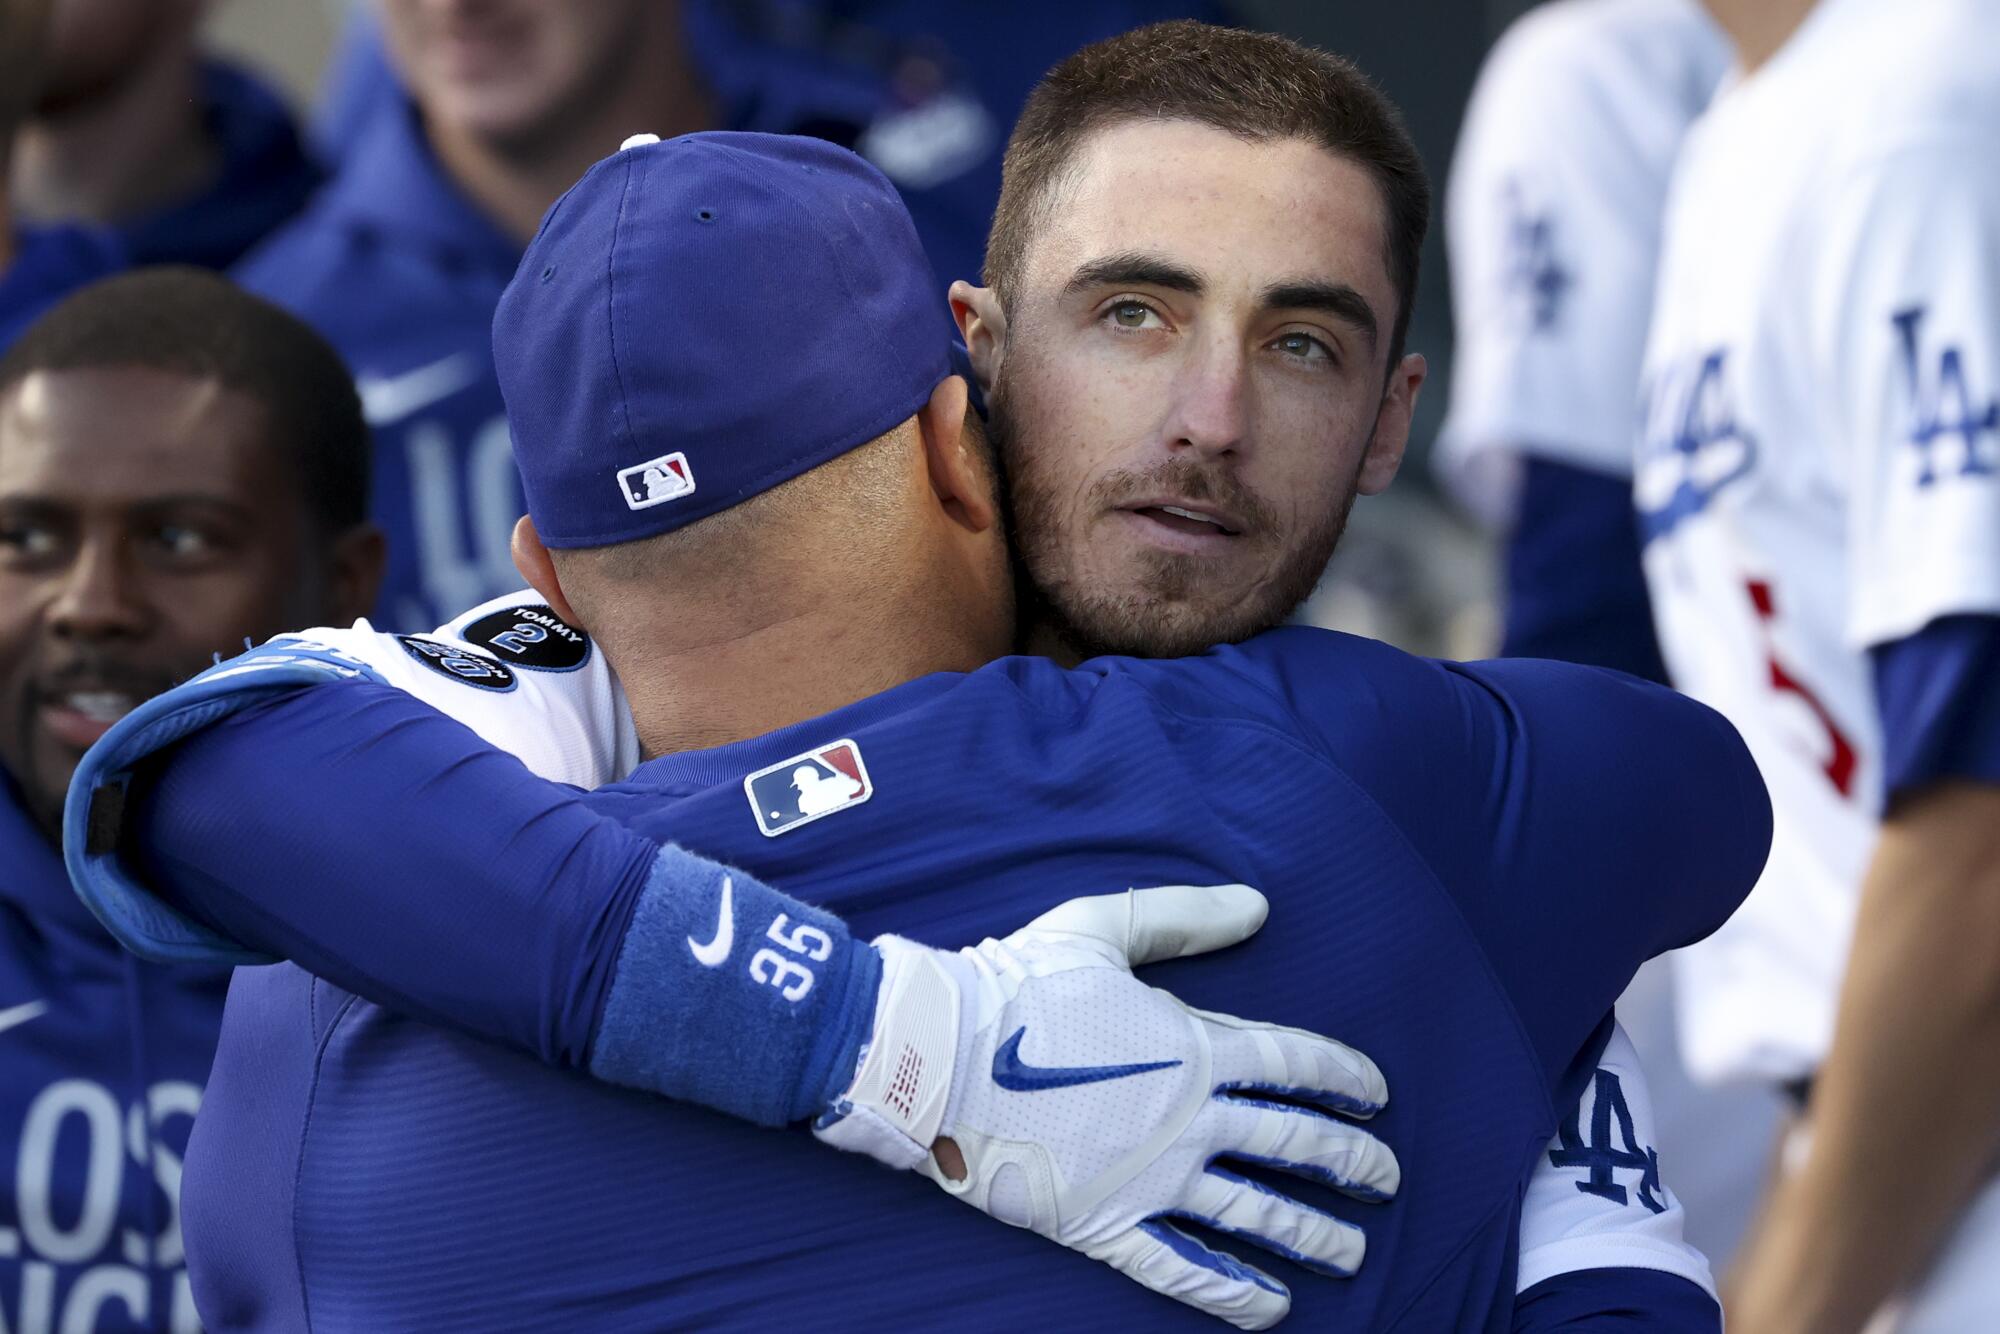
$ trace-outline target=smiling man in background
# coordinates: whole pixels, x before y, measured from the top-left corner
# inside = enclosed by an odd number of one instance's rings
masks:
[[[58,852],[63,795],[80,757],[121,716],[249,639],[318,615],[352,616],[370,605],[381,562],[381,537],[363,521],[368,441],[346,368],[297,320],[197,269],[160,269],[113,278],[74,294],[31,327],[0,360],[0,1328],[16,1331],[192,1331],[197,1327],[180,1237],[179,1169],[221,1021],[226,970],[146,964],[125,953],[71,894]]]

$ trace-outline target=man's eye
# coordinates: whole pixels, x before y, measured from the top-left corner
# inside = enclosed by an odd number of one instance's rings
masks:
[[[216,544],[207,532],[188,525],[168,524],[160,526],[155,535],[156,543],[170,555],[178,557],[190,557],[206,554],[213,550]]]
[[[0,525],[0,552],[12,558],[36,558],[52,554],[59,545],[57,536],[51,529],[25,524]]]
[[[1109,320],[1118,328],[1135,330],[1164,327],[1163,322],[1155,311],[1144,303],[1136,301],[1120,301],[1110,307],[1107,313]]]
[[[1315,360],[1331,358],[1331,351],[1322,341],[1308,334],[1294,332],[1281,335],[1271,345],[1283,354],[1306,360]]]

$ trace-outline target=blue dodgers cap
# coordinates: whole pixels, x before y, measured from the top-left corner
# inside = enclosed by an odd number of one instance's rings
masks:
[[[677,529],[776,486],[880,435],[915,414],[950,371],[950,310],[902,202],[886,178],[849,150],[805,137],[708,131],[665,141],[635,141],[596,165],[550,209],[495,311],[494,355],[530,514],[544,543],[557,548],[615,544]]]

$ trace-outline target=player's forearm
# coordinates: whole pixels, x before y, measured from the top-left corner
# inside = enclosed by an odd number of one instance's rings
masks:
[[[1879,1304],[1912,1277],[1940,1243],[1951,1221],[2000,1154],[2000,1015],[2000,805],[2000,787],[1952,782],[1918,791],[1887,823],[1864,887],[1831,1050],[1817,1077],[1811,1108],[1812,1143],[1807,1163],[1778,1190],[1756,1252],[1745,1261],[1731,1323],[1748,1334],[1827,1334],[1859,1328]]]
[[[262,953],[291,960],[372,1002],[524,1050],[550,1063],[772,1124],[815,1114],[848,1079],[868,1024],[879,963],[837,920],[705,860],[658,844],[581,805],[573,790],[537,777],[463,727],[390,686],[349,682],[309,687],[201,730],[136,780],[129,843],[160,896]],[[782,916],[791,936],[811,945],[809,959],[775,954],[769,966],[746,974],[725,940],[738,918],[758,933]],[[732,966],[690,947],[713,938]]]

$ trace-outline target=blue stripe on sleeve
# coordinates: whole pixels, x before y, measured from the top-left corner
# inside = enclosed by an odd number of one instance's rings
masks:
[[[1524,456],[1518,518],[1507,545],[1505,571],[1505,621],[1501,656],[1546,658],[1617,669],[1664,685],[1668,679],[1657,640],[1643,570],[1630,479],[1602,474],[1528,454]]]
[[[1964,615],[1939,618],[1911,636],[1871,649],[1877,705],[1884,739],[1883,763],[1885,804],[1905,792],[1940,779],[1958,777],[2000,784],[2000,615]]]
[[[1723,1314],[1715,1300],[1697,1284],[1681,1276],[1661,1271],[1633,1268],[1612,1268],[1576,1271],[1552,1276],[1516,1297],[1512,1334],[1551,1334],[1555,1331],[1617,1331],[1621,1334],[1721,1334]]]

